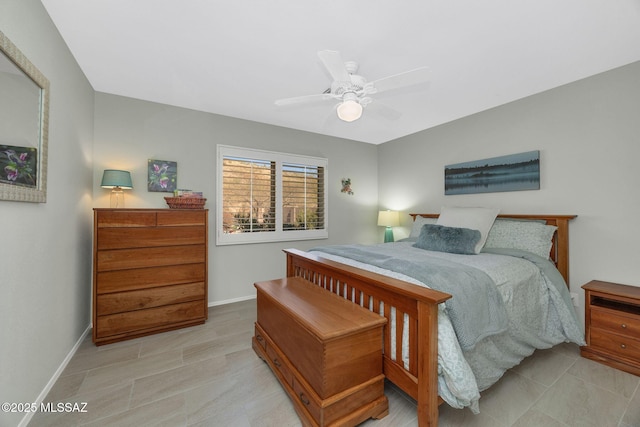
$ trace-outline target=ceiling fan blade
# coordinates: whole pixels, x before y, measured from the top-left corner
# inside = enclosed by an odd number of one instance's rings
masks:
[[[398,120],[402,115],[402,113],[378,101],[374,101],[369,104],[363,114],[374,114],[382,117],[388,120]]]
[[[276,100],[275,103],[276,106],[285,106],[310,103],[319,102],[334,99],[336,98],[333,95],[328,93],[322,93],[324,94],[319,94],[302,96],[290,98]]]
[[[345,66],[345,64],[339,52],[335,51],[326,50],[317,52],[319,57],[327,69],[334,80],[342,82],[346,81],[350,81],[350,76]]]
[[[365,93],[369,94],[373,93],[377,93],[428,82],[430,78],[430,73],[429,68],[425,67],[416,69],[379,79],[366,84]]]

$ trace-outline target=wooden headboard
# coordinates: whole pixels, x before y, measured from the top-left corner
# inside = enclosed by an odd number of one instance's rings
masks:
[[[497,218],[502,218],[528,220],[544,220],[546,224],[556,226],[557,230],[552,239],[552,245],[550,257],[565,280],[568,287],[569,285],[569,230],[568,223],[578,215],[537,215],[515,214],[500,214]],[[439,214],[408,214],[415,220],[417,216],[428,218],[438,218]]]

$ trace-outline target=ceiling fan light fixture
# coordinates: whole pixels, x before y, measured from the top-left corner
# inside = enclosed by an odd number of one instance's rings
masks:
[[[363,109],[362,105],[358,101],[357,95],[350,93],[344,95],[343,101],[337,108],[337,114],[340,119],[346,122],[352,122],[360,118],[362,114]]]

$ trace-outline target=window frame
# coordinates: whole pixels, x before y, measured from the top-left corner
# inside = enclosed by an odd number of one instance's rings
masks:
[[[328,160],[324,158],[287,153],[218,144],[216,157],[217,172],[216,195],[216,246],[228,245],[322,239],[328,239]],[[223,165],[224,157],[236,157],[262,161],[275,162],[276,176],[276,182],[275,231],[269,231],[238,233],[224,233],[223,220],[224,220],[223,203],[224,172]],[[324,212],[324,225],[323,229],[301,230],[283,230],[283,167],[284,163],[289,163],[324,168],[323,179],[323,199],[322,208]]]

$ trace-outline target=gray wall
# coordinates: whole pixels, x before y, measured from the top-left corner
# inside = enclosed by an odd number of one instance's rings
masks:
[[[147,159],[178,161],[178,186],[203,192],[207,200],[210,226],[209,241],[209,303],[216,304],[255,297],[254,282],[284,276],[285,259],[281,249],[291,247],[306,249],[316,245],[353,242],[372,243],[382,240],[381,231],[376,225],[378,206],[377,146],[339,139],[211,114],[97,92],[95,105],[94,184],[94,207],[109,207],[109,191],[99,187],[103,170],[110,168],[131,170],[134,190],[125,192],[125,207],[167,208],[164,198],[168,193],[147,192]],[[329,239],[308,241],[243,245],[215,246],[216,144],[221,144],[328,158],[328,179]],[[351,178],[354,191],[352,196],[340,192],[341,178]]]
[[[372,243],[382,240],[382,230],[376,226],[377,207],[411,211],[438,211],[441,205],[496,206],[510,213],[568,213],[580,215],[571,225],[571,286],[581,296],[580,285],[594,278],[640,285],[636,243],[640,237],[636,219],[640,210],[636,164],[640,154],[640,67],[638,63],[562,87],[379,146],[374,146],[110,95],[94,93],[38,0],[0,0],[0,28],[51,81],[48,202],[41,204],[0,201],[0,219],[3,225],[0,249],[0,290],[0,397],[7,402],[33,402],[44,392],[90,323],[92,227],[91,207],[108,207],[110,191],[99,188],[103,168],[120,168],[132,170],[135,188],[126,194],[129,207],[165,208],[163,194],[146,192],[146,163],[149,158],[178,161],[180,186],[203,190],[210,201],[210,302],[216,304],[254,296],[253,281],[282,276],[285,268],[281,248],[292,246],[305,249],[315,245],[353,242]],[[326,157],[329,161],[329,208],[330,236],[328,240],[216,247],[214,236],[215,180],[215,146],[219,143]],[[448,164],[532,150],[541,150],[541,191],[452,196],[443,196],[443,167]],[[17,425],[22,418],[21,414],[0,413],[0,425]],[[340,193],[340,179],[351,177],[355,196]],[[396,229],[397,239],[408,231]]]
[[[0,201],[0,221],[2,228],[0,243],[0,290],[0,402],[34,402],[87,328],[90,319],[91,271],[91,230],[93,103],[94,92],[79,68],[38,0],[1,0],[0,5],[0,29],[51,82],[47,203],[40,204],[6,201]],[[0,412],[0,426],[18,425],[24,414]]]
[[[379,174],[380,204],[404,211],[439,212],[441,206],[484,206],[499,207],[505,213],[546,213],[579,215],[570,225],[570,283],[573,291],[579,294],[582,312],[583,306],[581,285],[593,279],[617,282],[640,286],[640,265],[637,260],[638,255],[640,199],[638,195],[640,150],[640,62],[570,84],[379,146]],[[541,190],[533,191],[444,196],[444,165],[528,151],[540,149],[541,175]]]

